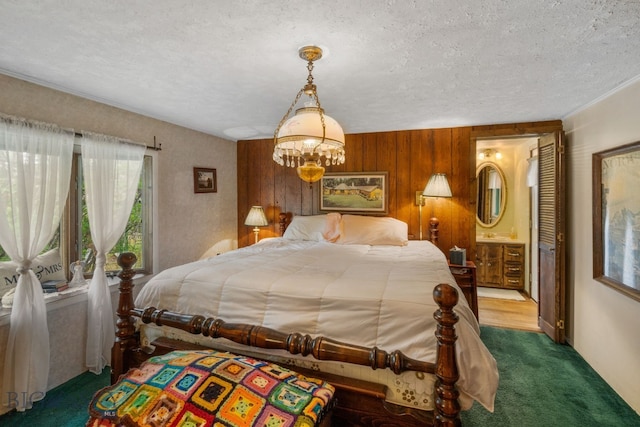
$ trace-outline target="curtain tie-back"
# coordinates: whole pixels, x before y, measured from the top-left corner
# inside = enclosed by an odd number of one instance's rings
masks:
[[[103,270],[106,263],[106,254],[101,252],[98,252],[96,255],[96,268],[101,267]]]
[[[28,272],[31,268],[32,261],[30,260],[24,260],[18,267],[16,270],[17,273],[23,275],[23,274],[27,274]]]

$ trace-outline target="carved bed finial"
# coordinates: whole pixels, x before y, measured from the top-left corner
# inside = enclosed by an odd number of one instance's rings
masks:
[[[287,214],[283,212],[282,211],[279,215],[279,228],[280,236],[283,236],[288,224],[287,218]]]
[[[430,218],[430,227],[429,232],[430,230],[430,240],[433,244],[437,246],[438,242],[439,234],[439,219],[435,217],[431,217],[433,218]]]

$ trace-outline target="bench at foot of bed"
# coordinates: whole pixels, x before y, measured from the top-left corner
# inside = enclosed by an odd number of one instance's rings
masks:
[[[208,425],[251,426],[275,425],[284,427],[303,426],[330,426],[330,411],[334,404],[334,387],[325,381],[304,375],[275,364],[252,358],[213,350],[185,350],[151,357],[138,368],[131,369],[114,384],[96,393],[89,407],[91,419],[88,425],[95,426],[113,425],[202,426]]]

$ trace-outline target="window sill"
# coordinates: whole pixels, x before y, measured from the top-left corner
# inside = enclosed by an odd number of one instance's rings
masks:
[[[45,294],[44,296],[46,307],[48,312],[87,300],[88,287],[90,280],[86,280],[85,285],[75,286],[61,292]],[[0,327],[10,323],[11,312],[11,308],[0,308]],[[147,275],[139,274],[133,277],[134,286],[143,286],[154,275]],[[108,278],[109,289],[112,294],[116,289],[121,280],[118,277]]]

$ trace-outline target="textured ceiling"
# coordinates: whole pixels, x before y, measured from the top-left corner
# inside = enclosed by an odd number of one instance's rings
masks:
[[[88,0],[40,1],[0,0],[0,72],[231,140],[269,137],[307,78],[306,64],[296,54],[301,45],[316,44],[324,48],[325,56],[315,64],[314,76],[322,106],[349,133],[560,119],[640,75],[640,1],[563,0],[467,0],[401,1],[391,0],[263,1]]]

